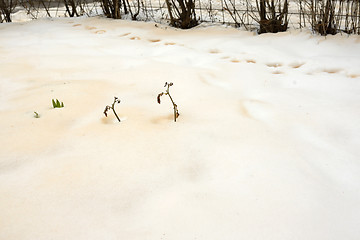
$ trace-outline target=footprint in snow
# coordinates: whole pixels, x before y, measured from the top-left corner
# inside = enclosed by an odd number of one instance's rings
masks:
[[[276,75],[280,74],[284,74],[284,72],[277,70],[275,71],[273,71],[272,74],[276,74]]]
[[[265,65],[269,67],[276,68],[280,67],[284,64],[275,62],[273,63],[268,63]]]
[[[141,40],[141,38],[136,36],[132,37],[131,36],[130,40]]]
[[[239,63],[242,61],[237,58],[230,58],[230,56],[224,56],[220,58],[225,60],[230,59],[229,61],[232,63]]]
[[[95,27],[89,26],[85,26],[85,29],[88,30],[93,30],[97,28]]]
[[[217,49],[211,49],[210,48],[209,53],[213,54],[217,54],[221,52]]]
[[[156,43],[162,41],[159,39],[148,39],[149,42]]]
[[[126,33],[119,35],[119,37],[123,37],[128,35],[132,33],[129,32],[127,33]]]
[[[242,62],[240,60],[236,59],[232,59],[229,61],[233,63],[237,63]]]
[[[256,63],[256,60],[252,59],[246,59],[246,62],[249,63]]]
[[[289,66],[295,69],[302,67],[305,63],[303,62],[292,62],[294,63],[290,63]]]
[[[99,30],[94,32],[96,33],[94,34],[103,34],[107,31],[103,30]]]
[[[360,75],[358,74],[347,74],[347,77],[350,78],[356,78],[360,77]]]
[[[331,74],[340,73],[338,72],[342,71],[342,69],[336,68],[326,68],[328,69],[323,69],[323,72]]]

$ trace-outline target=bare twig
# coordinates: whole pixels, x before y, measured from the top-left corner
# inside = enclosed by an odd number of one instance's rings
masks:
[[[114,101],[111,106],[108,105],[105,107],[104,114],[107,118],[107,114],[108,110],[112,109],[113,112],[119,122],[121,122],[121,121],[116,112],[114,107],[115,103],[119,103],[121,102],[120,99],[119,99],[116,97],[114,97]]]
[[[157,102],[160,104],[161,103],[161,99],[160,99],[162,95],[168,95],[173,105],[174,115],[174,120],[176,123],[176,120],[179,116],[181,114],[179,114],[177,106],[173,100],[173,99],[170,94],[169,89],[169,88],[174,85],[173,84],[172,82],[168,83],[166,82],[164,87],[167,87],[166,92],[161,92],[163,93],[158,94],[157,98]]]

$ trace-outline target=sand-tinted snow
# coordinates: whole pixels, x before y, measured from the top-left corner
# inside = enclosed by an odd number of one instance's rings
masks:
[[[202,26],[186,31],[173,29],[165,25],[98,18],[38,20],[24,23],[0,24],[0,240],[87,239],[179,239],[227,239],[358,239],[360,235],[360,40],[359,36],[315,36],[308,32],[291,31],[284,33],[259,35],[221,26],[206,27]],[[181,114],[175,124],[172,119],[172,104],[164,95],[160,106],[156,101],[157,94],[165,90],[164,82],[174,82],[170,90]],[[119,123],[110,111],[107,119],[103,113],[105,106],[111,104],[115,95],[122,100],[115,107],[123,122]],[[51,100],[56,98],[64,102],[65,108],[52,109]],[[40,114],[40,118],[34,118],[34,111]]]

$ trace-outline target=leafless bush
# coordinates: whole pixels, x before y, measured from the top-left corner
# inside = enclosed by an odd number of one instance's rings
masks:
[[[141,9],[141,3],[143,3],[139,0],[130,1],[128,0],[102,0],[102,8],[104,13],[107,17],[117,19],[121,19],[121,13],[126,14],[124,15],[130,14],[132,20],[137,20],[138,17]],[[144,10],[144,6],[143,4],[143,8]]]
[[[11,22],[11,14],[17,5],[17,0],[0,0],[0,22]]]
[[[80,15],[77,10],[77,6],[80,6],[81,9],[81,2],[73,0],[63,0],[65,5],[66,11],[69,16],[70,17],[74,17],[74,16],[78,17]]]
[[[102,0],[102,8],[104,13],[108,18],[121,19],[120,9],[121,7],[122,2],[119,0]],[[126,0],[122,0],[124,1]]]
[[[264,33],[272,33],[283,32],[287,30],[288,26],[288,0],[256,0],[256,9],[252,8],[253,9],[249,11],[249,15],[260,25],[258,30],[259,34]]]
[[[320,0],[322,1],[316,0],[309,0],[305,1],[305,3],[306,8],[307,6],[308,12],[308,17],[310,21],[311,26],[314,31],[319,33],[322,35],[332,34],[336,34],[337,30],[337,28],[335,22],[335,13],[336,1],[328,0]]]
[[[355,34],[360,34],[360,1],[358,0],[350,1],[352,0],[344,0],[340,1],[340,8],[339,15],[343,15],[344,27],[343,31],[350,34],[352,33]]]
[[[131,16],[132,21],[133,20],[137,20],[137,18],[140,12],[141,8],[141,4],[140,0],[131,1],[132,4],[130,4],[129,0],[126,0],[127,7]]]
[[[320,33],[321,35],[334,34],[340,32],[353,33],[360,34],[360,7],[359,0],[306,0],[300,2],[304,4],[304,8],[299,11],[303,11],[303,15],[307,16],[313,31]]]
[[[191,28],[197,25],[198,23],[195,12],[195,1],[193,0],[165,0],[170,18],[170,24],[175,27],[185,29]]]

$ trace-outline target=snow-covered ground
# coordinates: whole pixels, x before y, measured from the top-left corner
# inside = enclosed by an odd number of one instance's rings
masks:
[[[24,23],[0,24],[0,240],[62,240],[121,239],[125,240],[165,239],[174,240],[305,239],[360,239],[360,36],[315,36],[308,32],[291,31],[284,33],[259,35],[221,26],[202,26],[189,30],[177,30],[160,24],[96,18],[38,20]],[[179,109],[180,115],[176,124],[172,119],[172,105],[166,95],[159,106],[156,96],[164,90],[164,82],[173,82],[170,92]],[[107,119],[103,113],[105,106],[112,103],[115,95],[122,100],[115,108],[123,122],[118,122],[111,111]],[[51,98],[65,102],[65,108],[52,109]],[[33,117],[36,111],[41,118]]]

